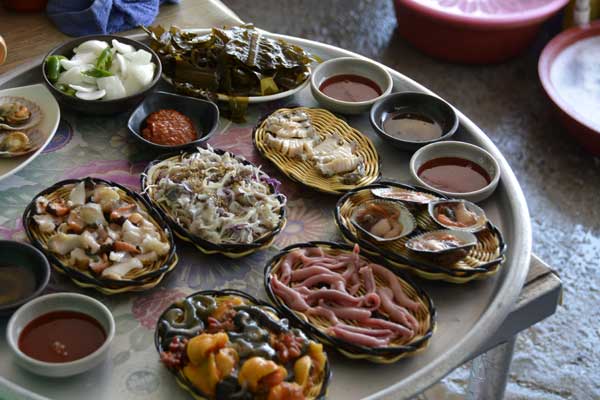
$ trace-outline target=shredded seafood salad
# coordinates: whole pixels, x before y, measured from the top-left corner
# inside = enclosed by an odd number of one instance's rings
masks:
[[[285,196],[276,192],[279,182],[271,178],[257,167],[243,162],[230,153],[218,154],[209,145],[207,149],[199,148],[196,152],[165,160],[155,165],[148,171],[149,183],[147,190],[151,198],[179,224],[194,235],[214,244],[250,244],[274,230],[281,222],[281,211],[286,201]]]

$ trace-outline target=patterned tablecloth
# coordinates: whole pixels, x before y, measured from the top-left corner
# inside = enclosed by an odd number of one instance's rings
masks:
[[[340,239],[333,218],[333,210],[337,197],[317,193],[287,179],[272,165],[260,156],[252,144],[251,135],[254,124],[259,116],[287,104],[315,105],[309,90],[305,90],[286,102],[277,102],[253,106],[245,124],[234,124],[222,117],[218,132],[209,142],[214,148],[220,148],[245,157],[282,182],[282,192],[288,197],[288,222],[284,231],[279,234],[271,248],[234,261],[221,256],[206,256],[178,239],[177,249],[180,259],[176,269],[165,278],[157,288],[143,293],[108,296],[89,290],[83,291],[67,279],[53,272],[47,292],[68,291],[79,291],[98,298],[112,310],[116,323],[116,334],[109,359],[104,365],[74,379],[51,380],[32,375],[12,363],[2,335],[0,342],[0,375],[37,393],[59,399],[80,398],[93,387],[95,398],[125,398],[164,399],[172,392],[176,399],[188,396],[176,384],[165,368],[159,364],[153,341],[154,328],[159,314],[176,299],[199,290],[229,288],[239,289],[266,299],[263,287],[263,269],[266,262],[278,249],[293,243],[323,239]],[[120,183],[136,191],[140,191],[140,175],[149,161],[159,155],[137,143],[126,128],[128,113],[107,118],[100,118],[64,113],[57,133],[43,153],[26,168],[0,183],[0,239],[26,240],[21,221],[22,211],[38,192],[62,179],[95,176]],[[0,331],[4,331],[5,321],[0,321]]]

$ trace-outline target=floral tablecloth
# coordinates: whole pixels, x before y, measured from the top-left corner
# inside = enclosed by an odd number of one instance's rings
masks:
[[[82,398],[89,389],[94,389],[94,398],[149,398],[163,399],[171,395],[183,398],[187,396],[176,384],[165,368],[159,364],[153,341],[154,328],[159,314],[173,301],[192,292],[207,289],[233,288],[246,291],[259,297],[266,298],[263,287],[263,269],[266,262],[278,249],[293,243],[323,239],[340,239],[333,218],[333,210],[337,197],[318,193],[289,180],[258,154],[252,143],[251,136],[254,124],[258,117],[288,104],[314,105],[309,89],[305,90],[287,101],[252,106],[246,123],[234,124],[224,118],[220,120],[219,132],[208,142],[214,147],[224,149],[245,157],[282,182],[281,190],[288,197],[288,223],[271,248],[234,261],[221,256],[207,256],[181,241],[177,241],[177,250],[180,260],[175,270],[166,277],[157,288],[143,293],[109,296],[90,290],[84,291],[63,276],[53,273],[47,292],[66,291],[79,291],[98,298],[112,310],[117,326],[109,360],[100,367],[73,379],[51,380],[32,375],[12,363],[3,336],[0,340],[0,376],[37,393],[56,399]],[[140,191],[140,175],[149,161],[158,155],[135,141],[126,127],[128,113],[107,118],[100,118],[64,113],[56,135],[43,153],[26,168],[0,183],[0,239],[26,240],[21,221],[22,211],[38,192],[62,179],[95,176],[120,183],[136,191]],[[0,331],[4,331],[5,321],[0,321]]]

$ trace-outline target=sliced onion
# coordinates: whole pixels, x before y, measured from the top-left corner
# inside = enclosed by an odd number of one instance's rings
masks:
[[[118,52],[122,54],[124,54],[131,53],[135,51],[135,48],[133,46],[123,43],[122,43],[115,39],[113,39],[112,42],[112,47]]]
[[[89,85],[81,85],[69,84],[70,87],[78,92],[89,93],[93,92],[98,90],[97,87]]]
[[[117,53],[116,55],[117,65],[118,63],[119,74],[122,80],[127,78],[128,72],[128,64],[126,60],[122,55]]]
[[[75,96],[83,100],[98,100],[105,96],[107,91],[103,90],[97,90],[99,91],[89,92],[83,92],[77,91]]]
[[[103,50],[109,46],[108,43],[100,40],[90,40],[80,44],[80,45],[73,50],[74,53],[84,53],[91,52],[97,55],[99,55]]]

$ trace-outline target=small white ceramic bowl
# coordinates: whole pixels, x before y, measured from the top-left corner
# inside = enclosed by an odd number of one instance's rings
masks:
[[[423,147],[413,154],[410,161],[410,171],[413,178],[418,184],[452,198],[460,198],[468,200],[472,202],[478,202],[484,200],[492,194],[498,185],[500,177],[500,168],[498,163],[490,153],[479,147],[468,143],[453,141],[439,142],[430,144]],[[490,183],[482,189],[473,192],[459,193],[444,191],[430,185],[424,181],[418,176],[418,172],[422,165],[430,160],[442,157],[453,157],[462,158],[474,162],[483,168],[488,174],[491,179]]]
[[[100,302],[91,297],[75,293],[55,293],[39,297],[25,304],[16,311],[9,321],[6,332],[8,345],[14,355],[16,363],[22,367],[36,374],[51,377],[66,377],[82,373],[94,367],[103,361],[108,356],[110,345],[115,335],[115,322],[109,309]],[[103,345],[90,355],[74,361],[62,363],[53,363],[40,361],[30,357],[22,352],[18,345],[19,337],[26,325],[34,319],[42,315],[54,311],[76,311],[90,316],[97,320],[103,328],[107,336]]]
[[[386,69],[371,61],[361,59],[352,57],[342,57],[326,61],[317,66],[312,73],[310,82],[312,94],[321,105],[327,109],[344,114],[358,114],[369,111],[370,107],[378,100],[391,93],[393,86],[393,82],[391,76]],[[319,88],[325,80],[334,76],[346,74],[357,75],[370,79],[378,85],[382,93],[381,95],[370,100],[359,102],[354,102],[342,101],[328,96],[321,92]]]

